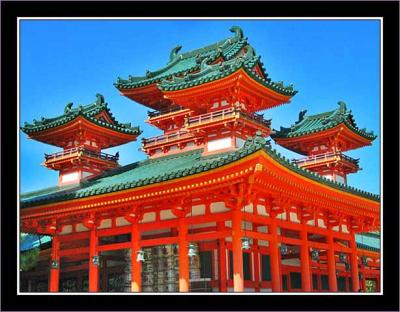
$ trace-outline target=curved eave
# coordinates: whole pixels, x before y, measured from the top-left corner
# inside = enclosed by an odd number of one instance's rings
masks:
[[[23,131],[27,129],[21,128],[22,131],[27,134],[31,138],[45,143],[49,142],[45,139],[50,135],[57,133],[62,133],[65,128],[69,128],[82,121],[87,122],[89,127],[98,128],[100,134],[105,130],[110,136],[118,138],[128,142],[136,139],[136,137],[142,133],[139,127],[133,130],[131,129],[123,128],[101,121],[96,120],[92,117],[88,117],[82,114],[78,114],[72,118],[68,118],[63,122],[58,123],[51,127],[47,127],[43,130],[29,131]]]
[[[346,195],[354,196],[359,199],[370,201],[379,207],[380,197],[376,195],[344,185],[334,181],[329,180],[317,174],[301,168],[293,164],[274,150],[272,150],[268,147],[257,145],[251,145],[217,159],[215,161],[204,164],[200,163],[189,169],[188,168],[153,177],[130,182],[118,183],[110,186],[106,186],[89,190],[78,194],[73,193],[67,194],[55,194],[44,199],[33,199],[25,201],[21,201],[21,208],[27,208],[47,205],[51,203],[57,203],[57,205],[62,202],[79,201],[89,197],[94,199],[98,196],[105,196],[109,194],[115,195],[121,192],[124,192],[140,188],[140,189],[171,181],[178,179],[196,177],[205,173],[213,172],[227,166],[234,166],[246,159],[259,156],[257,152],[261,152],[268,159],[272,160],[272,163],[283,168],[291,175],[300,176],[305,180],[323,188],[328,188],[328,190],[336,192],[338,191]]]
[[[181,88],[175,88],[178,90],[174,90],[160,86],[164,93],[164,97],[173,101],[182,106],[192,108],[190,103],[192,98],[199,95],[203,97],[207,93],[211,94],[219,91],[223,91],[232,86],[236,86],[244,92],[250,91],[252,95],[261,99],[261,106],[256,110],[274,107],[289,102],[292,95],[288,95],[271,89],[267,83],[263,83],[257,80],[243,68],[241,66],[227,75],[218,74],[216,79],[207,80],[203,82],[201,79],[197,80],[197,84],[188,83],[187,87]]]
[[[316,137],[328,137],[334,135],[339,132],[342,131],[341,128],[346,129],[344,133],[350,138],[352,138],[359,143],[355,148],[371,145],[376,136],[369,136],[363,135],[364,132],[357,131],[357,129],[353,127],[349,127],[348,123],[344,122],[343,122],[327,126],[321,129],[313,130],[308,131],[300,133],[294,133],[284,134],[281,132],[275,130],[275,133],[271,134],[271,138],[278,144],[288,149],[300,154],[306,154],[308,150],[293,148],[293,145],[297,143],[315,142]],[[343,137],[343,132],[340,136]]]

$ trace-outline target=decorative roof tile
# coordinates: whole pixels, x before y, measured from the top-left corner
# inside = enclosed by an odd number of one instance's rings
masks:
[[[36,133],[63,125],[79,117],[80,116],[91,122],[103,127],[127,134],[139,135],[141,131],[139,127],[132,127],[130,123],[119,123],[115,118],[109,109],[108,104],[104,101],[104,97],[100,94],[96,94],[97,100],[90,104],[84,106],[80,105],[72,109],[73,103],[66,104],[63,115],[53,118],[46,118],[42,117],[40,121],[34,120],[33,124],[25,123],[21,130],[27,134]],[[95,116],[103,112],[105,112],[112,121],[112,123],[101,120],[95,117]]]
[[[315,115],[305,116],[307,110],[304,110],[299,113],[299,120],[295,124],[288,128],[280,127],[280,131],[274,129],[275,133],[271,134],[271,138],[290,138],[302,136],[323,131],[328,129],[333,128],[342,123],[355,133],[371,141],[378,137],[372,132],[367,132],[366,129],[362,129],[358,128],[353,116],[351,110],[347,110],[346,105],[343,101],[338,102],[339,107],[335,110]]]
[[[211,45],[181,54],[178,54],[182,46],[177,46],[171,51],[169,63],[163,68],[153,72],[148,71],[144,77],[135,77],[129,76],[127,80],[118,78],[114,85],[119,89],[131,89],[141,87],[155,83],[161,90],[170,91],[179,90],[195,86],[225,77],[242,68],[244,68],[249,75],[265,86],[285,95],[293,95],[297,93],[292,86],[284,87],[282,83],[274,83],[268,78],[265,79],[254,73],[253,69],[258,64],[263,72],[264,76],[268,77],[260,61],[260,57],[256,57],[254,49],[248,44],[247,39],[243,37],[243,32],[240,27],[234,26],[229,30],[235,33],[234,37],[226,39]],[[222,62],[215,65],[209,65],[221,58]],[[243,57],[241,50],[247,50],[246,55]]]
[[[83,182],[75,187],[46,189],[38,192],[21,195],[21,208],[30,207],[55,202],[101,194],[108,193],[118,190],[124,190],[169,180],[176,178],[203,172],[229,164],[258,151],[263,150],[275,160],[279,163],[293,171],[306,177],[339,190],[343,191],[376,201],[380,201],[379,195],[368,193],[325,178],[295,165],[290,160],[280,156],[276,151],[271,149],[269,142],[264,140],[261,136],[257,135],[247,139],[243,147],[235,151],[204,157],[200,154],[204,151],[201,149],[153,159],[149,159],[106,171],[101,175],[96,178]]]

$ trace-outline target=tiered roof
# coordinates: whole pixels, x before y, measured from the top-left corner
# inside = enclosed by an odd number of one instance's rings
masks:
[[[165,67],[153,72],[147,71],[146,76],[136,77],[131,76],[127,79],[118,78],[114,84],[120,91],[125,90],[142,88],[146,86],[155,85],[160,92],[181,90],[224,78],[241,69],[245,71],[250,77],[265,87],[285,96],[292,96],[297,93],[292,86],[284,86],[282,82],[272,82],[265,70],[259,56],[257,56],[254,50],[249,44],[242,31],[239,27],[233,27],[229,30],[234,32],[235,36],[205,47],[181,54],[178,54],[182,46],[177,46],[171,51],[169,63]],[[135,100],[156,109],[161,109],[162,107],[156,107],[145,102],[141,102],[140,99],[135,98]]]
[[[299,120],[288,128],[280,127],[280,130],[274,130],[275,133],[271,134],[271,137],[279,143],[293,141],[297,139],[308,138],[313,141],[313,134],[321,134],[337,127],[340,125],[344,126],[358,138],[362,140],[367,145],[377,137],[372,131],[368,132],[365,128],[361,129],[357,126],[352,113],[351,110],[347,110],[346,104],[343,102],[338,102],[339,107],[335,110],[314,115],[306,116],[305,115],[307,111],[305,109],[299,113]],[[290,148],[291,147],[285,144],[285,147],[301,153],[302,151]]]
[[[65,106],[63,115],[52,118],[46,118],[42,117],[41,120],[34,120],[32,124],[25,122],[24,126],[20,128],[24,132],[29,135],[65,125],[72,122],[79,117],[83,117],[88,121],[99,126],[107,128],[111,130],[127,134],[139,135],[141,132],[139,127],[132,127],[130,123],[121,123],[117,121],[111,112],[108,106],[108,103],[104,102],[104,97],[100,94],[96,94],[97,100],[90,104],[84,106],[80,105],[72,109],[73,103],[69,103]],[[99,118],[99,114],[103,116],[103,118]],[[105,116],[101,114],[105,114]]]
[[[27,194],[21,196],[21,208],[24,208],[56,202],[81,198],[135,188],[205,172],[234,162],[259,151],[263,150],[280,164],[292,171],[325,185],[375,201],[379,201],[379,196],[327,179],[317,174],[301,168],[291,162],[272,149],[269,143],[265,141],[262,137],[257,136],[248,139],[242,148],[232,152],[218,154],[210,156],[202,156],[203,149],[195,150],[174,155],[145,160],[122,167],[114,169],[108,170],[96,178],[83,182],[78,187],[58,187],[50,188]]]

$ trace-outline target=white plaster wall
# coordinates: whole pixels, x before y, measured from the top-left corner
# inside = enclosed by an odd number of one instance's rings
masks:
[[[89,229],[85,227],[82,223],[80,223],[76,225],[76,232],[80,232],[89,231]]]
[[[156,220],[156,212],[147,212],[149,213],[144,213],[143,218],[141,222],[141,223],[145,223],[152,222]]]
[[[259,246],[263,246],[268,247],[269,246],[269,242],[265,240],[259,240],[258,243]]]
[[[318,219],[318,227],[322,228],[326,228],[326,227],[322,219]]]
[[[62,230],[60,234],[61,235],[69,234],[72,233],[72,225],[65,225]]]
[[[106,220],[102,220],[100,226],[99,225],[98,229],[110,228],[112,225],[112,220],[110,219],[104,219]]]
[[[342,232],[346,233],[350,233],[349,232],[347,225],[342,225]]]
[[[232,142],[230,137],[226,137],[228,138],[223,138],[207,142],[207,150],[209,151],[213,151],[222,149],[232,147]]]
[[[210,205],[210,209],[211,213],[216,213],[229,211],[229,210],[225,205],[225,203],[221,202],[215,202]]]
[[[204,215],[205,213],[205,206],[204,204],[202,205],[197,205],[192,207],[192,216]]]
[[[272,292],[272,289],[270,288],[262,288],[261,287],[260,292]]]
[[[299,221],[297,214],[298,213],[290,212],[290,218],[291,222],[298,223],[300,223],[300,219]]]
[[[172,210],[168,209],[166,210],[164,210],[160,211],[160,220],[167,220],[176,218],[174,214],[173,215]]]
[[[315,224],[315,220],[308,220],[307,222],[307,226],[308,225],[314,226]]]
[[[243,211],[244,211],[248,213],[253,213],[253,204],[248,204],[250,205],[247,205],[240,210]]]
[[[116,226],[123,226],[130,225],[130,223],[123,217],[117,217],[116,220]]]
[[[290,265],[298,267],[300,266],[300,260],[298,259],[282,259],[282,264],[286,265]]]
[[[259,215],[265,216],[269,216],[269,214],[268,214],[264,205],[257,205],[257,211]]]

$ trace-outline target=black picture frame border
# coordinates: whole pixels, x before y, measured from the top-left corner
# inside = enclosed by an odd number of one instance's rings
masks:
[[[399,238],[398,165],[399,161],[398,146],[399,58],[399,2],[392,1],[319,2],[315,1],[303,2],[299,1],[269,2],[190,2],[131,2],[127,1],[99,2],[84,1],[80,2],[20,1],[2,1],[1,6],[1,37],[2,45],[1,62],[2,66],[1,79],[1,136],[2,140],[1,233],[1,310],[35,310],[39,311],[60,310],[76,311],[83,310],[101,311],[106,310],[303,310],[311,311],[320,310],[360,310],[365,311],[376,310],[399,311]],[[39,295],[17,296],[15,292],[16,288],[16,202],[17,196],[16,127],[17,115],[16,110],[17,96],[16,75],[17,54],[16,19],[18,17],[107,17],[144,17],[187,16],[196,17],[229,16],[264,17],[383,17],[384,56],[384,104],[383,129],[388,139],[384,140],[383,174],[384,178],[384,203],[385,207],[383,223],[384,229],[384,295],[271,295],[266,296],[254,295],[153,295],[113,295],[74,296],[60,295]]]

